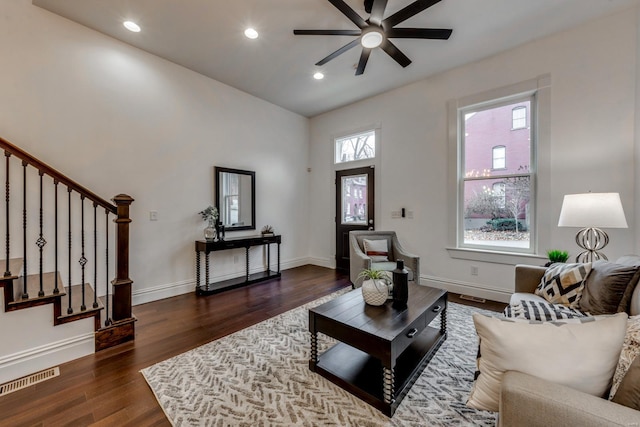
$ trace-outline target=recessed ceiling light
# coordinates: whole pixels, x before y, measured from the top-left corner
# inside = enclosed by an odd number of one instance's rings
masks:
[[[361,39],[361,43],[363,47],[368,48],[374,48],[379,47],[383,40],[383,36],[381,32],[373,30],[375,31],[370,31],[362,35]]]
[[[244,32],[245,36],[250,39],[254,39],[258,38],[259,34],[258,33],[255,29],[251,28],[247,28]]]
[[[132,21],[127,21],[123,22],[124,27],[130,31],[135,32],[140,32],[141,30],[140,26],[134,22]]]
[[[321,72],[316,72],[313,76],[315,80],[320,80],[324,78],[324,74]]]

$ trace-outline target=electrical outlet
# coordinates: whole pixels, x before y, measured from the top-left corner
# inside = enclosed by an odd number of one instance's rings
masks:
[[[412,219],[414,218],[414,214],[413,211],[409,210],[408,210],[406,214],[406,216],[408,219]]]
[[[158,212],[154,210],[153,210],[149,212],[149,217],[150,221],[157,221],[158,219]]]
[[[473,276],[477,276],[479,271],[479,270],[478,266],[472,265],[470,268],[470,274]]]
[[[392,211],[391,214],[391,218],[401,218],[401,211]]]

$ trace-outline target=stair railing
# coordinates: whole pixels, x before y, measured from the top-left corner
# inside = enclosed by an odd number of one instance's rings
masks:
[[[85,280],[89,275],[86,270],[93,260],[93,278],[94,294],[93,300],[88,302],[94,309],[98,307],[98,285],[103,286],[106,310],[103,327],[107,327],[132,321],[132,281],[129,277],[129,225],[131,221],[129,214],[130,205],[134,200],[126,194],[117,195],[109,202],[3,138],[0,138],[0,148],[5,152],[5,253],[4,278],[19,276],[21,272],[11,271],[10,263],[12,246],[12,215],[17,213],[18,207],[11,207],[12,174],[11,165],[12,156],[21,161],[22,188],[22,275],[23,281],[22,298],[26,299],[45,296],[43,283],[46,239],[44,193],[44,176],[52,178],[54,212],[48,216],[53,223],[55,288],[52,292],[57,295],[60,291],[57,278],[60,272],[60,258],[65,255],[59,249],[59,201],[58,188],[61,183],[67,190],[68,261],[67,268],[67,315],[74,314],[72,288],[74,278],[72,272],[79,269],[81,281],[81,311],[87,310]],[[29,227],[28,206],[29,196],[35,196],[39,199],[36,239],[39,283],[37,289],[28,282],[28,267],[31,262],[30,246],[27,240],[32,231]],[[98,253],[98,208],[104,209],[105,216],[104,231],[104,262],[105,278],[104,283],[98,281],[99,260]],[[93,229],[93,250],[86,251],[85,198],[89,201],[93,209]],[[109,218],[114,218],[115,228],[115,278],[109,270]],[[73,234],[74,229],[80,228],[80,256],[77,267],[72,265],[73,250],[79,251],[74,245]],[[35,168],[40,179],[36,190],[29,186],[27,167]],[[80,207],[79,217],[73,216],[72,199],[74,195],[79,197]],[[111,295],[109,283],[113,286]],[[93,259],[88,259],[91,255],[93,251]],[[36,294],[29,292],[36,289]]]

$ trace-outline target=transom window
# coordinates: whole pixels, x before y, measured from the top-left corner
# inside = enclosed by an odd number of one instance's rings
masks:
[[[526,111],[532,111],[535,104],[534,94],[508,100],[491,101],[459,109],[459,174],[460,222],[458,247],[525,252],[533,252],[532,236],[533,226],[531,215],[534,211],[535,197],[533,186],[535,175],[533,160],[536,147],[534,132],[526,128]],[[517,125],[524,128],[521,132],[510,132]],[[491,152],[491,158],[486,154]]]
[[[375,158],[375,131],[373,130],[372,130],[345,137],[337,138],[335,140],[335,164]]]

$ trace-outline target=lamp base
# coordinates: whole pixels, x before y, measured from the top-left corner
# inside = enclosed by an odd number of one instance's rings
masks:
[[[609,242],[609,238],[606,232],[598,228],[592,227],[582,229],[578,232],[575,239],[578,246],[585,250],[576,256],[576,262],[591,262],[602,259],[607,260],[609,259],[600,250],[604,248]]]

